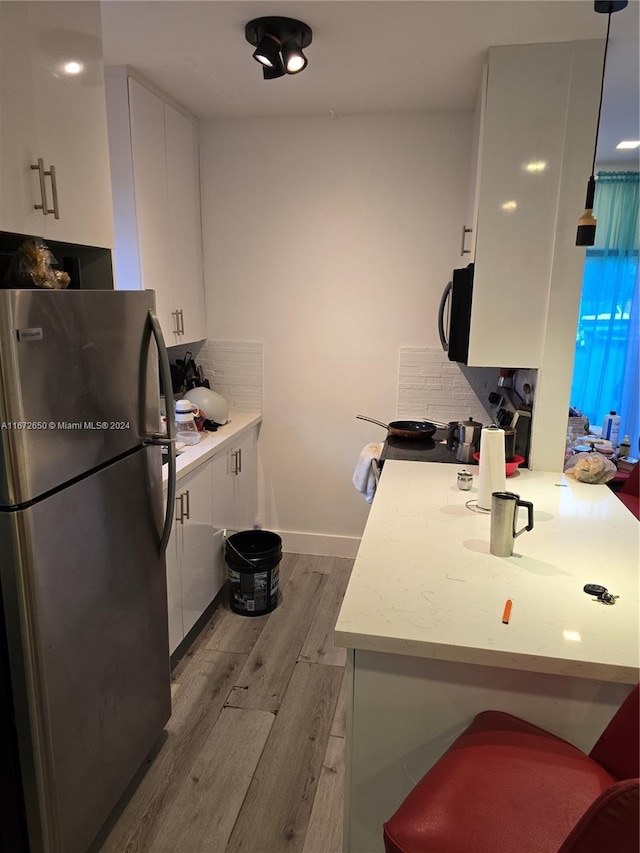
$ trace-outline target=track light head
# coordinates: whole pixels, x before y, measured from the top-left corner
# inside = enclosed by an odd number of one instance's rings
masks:
[[[307,66],[307,59],[302,50],[312,42],[312,32],[308,25],[295,19],[280,17],[265,17],[252,20],[245,26],[245,39],[257,48],[252,55],[263,67],[263,79],[271,79],[288,74],[297,74]]]
[[[261,40],[253,54],[253,57],[264,66],[268,68],[274,68],[280,60],[280,43],[272,36],[267,34]]]
[[[304,69],[307,64],[307,60],[300,47],[295,40],[291,39],[282,45],[282,56],[285,68],[287,73],[292,74],[298,73]]]

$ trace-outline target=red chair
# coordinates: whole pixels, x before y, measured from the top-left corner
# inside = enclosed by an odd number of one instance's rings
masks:
[[[640,463],[636,463],[629,476],[620,490],[616,493],[618,497],[636,517],[640,521]]]
[[[498,711],[483,711],[418,783],[383,828],[386,853],[610,853],[638,853],[640,816],[639,775],[639,691],[636,685],[588,755],[562,739],[517,717]]]

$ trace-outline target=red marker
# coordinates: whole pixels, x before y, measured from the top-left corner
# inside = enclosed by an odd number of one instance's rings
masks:
[[[509,598],[505,603],[504,609],[502,617],[502,624],[509,624],[509,622],[512,606],[512,602]]]

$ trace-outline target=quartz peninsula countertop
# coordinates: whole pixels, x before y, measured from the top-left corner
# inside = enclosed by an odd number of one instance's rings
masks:
[[[178,479],[188,474],[208,459],[234,442],[241,433],[261,422],[262,414],[255,412],[239,411],[231,410],[227,423],[218,427],[217,432],[201,432],[202,438],[198,444],[186,447],[177,455],[176,470]],[[163,486],[167,486],[168,478],[168,463],[162,465]]]
[[[477,498],[477,475],[471,493],[457,489],[457,471],[464,466],[388,460],[385,465],[335,629],[336,646],[624,683],[639,681],[638,521],[607,487],[582,484],[565,475],[525,470],[506,480],[507,489],[534,503],[534,529],[516,538],[513,556],[500,559],[489,552],[490,515],[473,511],[464,504]],[[586,583],[602,584],[619,597],[613,606],[603,605],[582,591]],[[506,599],[513,601],[509,625],[501,622]],[[518,528],[525,525],[526,512],[521,508]]]

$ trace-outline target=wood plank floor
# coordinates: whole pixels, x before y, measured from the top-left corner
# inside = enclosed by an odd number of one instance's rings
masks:
[[[223,601],[172,673],[173,712],[165,733],[124,795],[90,853],[286,853],[341,853],[344,788],[345,651],[332,646],[332,632],[353,563],[349,559],[284,554],[281,565],[281,596],[277,609],[265,616],[249,618],[233,614]]]

